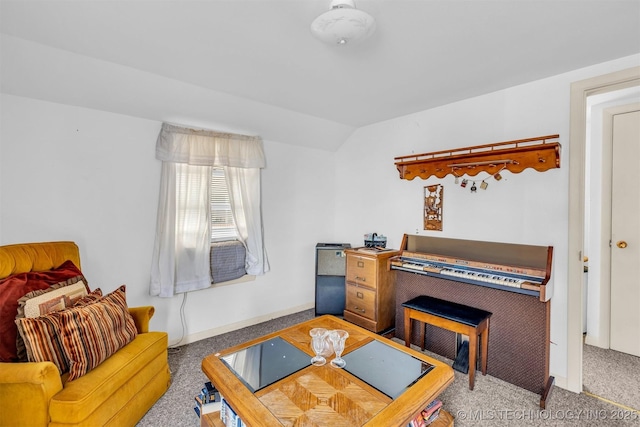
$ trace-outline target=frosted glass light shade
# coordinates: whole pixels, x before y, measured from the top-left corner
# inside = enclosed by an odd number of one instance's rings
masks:
[[[376,23],[374,18],[366,12],[356,9],[353,0],[333,0],[331,4],[330,10],[317,17],[311,24],[311,30],[315,37],[328,44],[337,45],[353,44],[361,41],[369,37],[375,31]]]

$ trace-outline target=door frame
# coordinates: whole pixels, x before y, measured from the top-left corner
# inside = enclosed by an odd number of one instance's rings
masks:
[[[568,260],[567,312],[567,390],[578,393],[582,392],[582,340],[583,332],[582,328],[583,274],[583,260],[585,209],[584,203],[585,179],[586,126],[587,100],[589,96],[605,93],[640,85],[640,67],[633,67],[628,69],[572,83],[570,100],[569,177]]]

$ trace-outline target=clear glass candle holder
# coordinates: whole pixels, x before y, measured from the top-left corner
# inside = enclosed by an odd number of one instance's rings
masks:
[[[349,335],[346,331],[342,330],[334,330],[329,332],[329,337],[333,345],[336,356],[331,362],[331,365],[338,368],[344,368],[346,362],[341,356],[345,346],[345,342]]]
[[[322,356],[326,349],[326,338],[328,334],[327,330],[323,328],[314,328],[310,330],[311,341],[311,345],[315,355],[311,360],[312,365],[317,366],[323,366],[326,362],[326,358]]]

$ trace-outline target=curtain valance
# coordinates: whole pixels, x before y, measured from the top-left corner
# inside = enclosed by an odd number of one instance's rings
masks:
[[[248,136],[218,132],[209,130],[196,130],[163,123],[162,128],[157,140],[156,149],[156,158],[163,161],[200,166],[206,166],[246,168],[264,168],[266,163],[262,139],[257,136]]]

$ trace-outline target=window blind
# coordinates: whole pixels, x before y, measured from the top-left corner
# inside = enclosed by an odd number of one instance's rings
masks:
[[[211,241],[214,242],[233,240],[237,239],[236,227],[233,218],[228,188],[223,168],[212,167],[210,200],[211,204]]]

